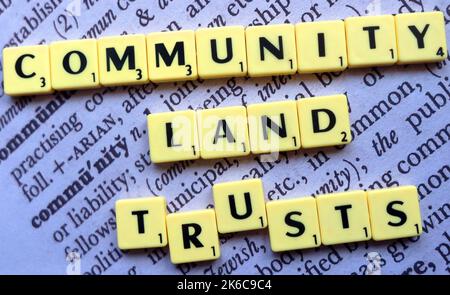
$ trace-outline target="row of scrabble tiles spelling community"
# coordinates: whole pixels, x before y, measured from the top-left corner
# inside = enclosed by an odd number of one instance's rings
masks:
[[[147,35],[127,35],[84,40],[61,41],[46,45],[5,48],[3,52],[5,93],[12,96],[49,93],[54,90],[85,89],[106,86],[146,83],[150,80],[157,83],[201,78],[205,79],[235,76],[247,76],[254,77],[284,74],[341,71],[349,67],[363,67],[441,61],[447,56],[447,50],[443,12],[427,12],[406,14],[357,17],[352,17],[342,20],[293,24],[242,27],[234,26],[172,32],[160,32]]]
[[[296,101],[292,100],[248,105],[199,110],[195,111],[191,110],[150,114],[147,117],[151,161],[157,163],[186,160],[192,160],[200,158],[207,159],[243,156],[251,153],[256,154],[296,150],[301,147],[308,148],[347,144],[351,142],[350,124],[347,97],[343,94],[327,96],[306,98]]]
[[[223,234],[258,229],[269,228],[270,246],[275,252],[318,247],[322,244],[329,245],[362,241],[373,239],[377,241],[415,236],[420,235],[422,231],[420,208],[416,186],[404,186],[393,188],[368,191],[357,190],[348,192],[290,199],[265,202],[262,182],[259,178],[241,181],[221,183],[213,185],[214,209],[209,209],[186,212],[166,214],[166,202],[164,197],[152,197],[117,200],[116,205],[117,237],[119,249],[130,249],[163,247],[169,244],[171,260],[174,264],[216,259],[220,257],[219,233]]]

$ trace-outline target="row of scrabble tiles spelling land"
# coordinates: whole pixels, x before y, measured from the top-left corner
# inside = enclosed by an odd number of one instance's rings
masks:
[[[220,246],[218,233],[228,233],[269,228],[270,244],[273,251],[285,251],[317,247],[321,245],[329,245],[370,240],[386,240],[420,235],[422,231],[420,208],[416,186],[403,186],[394,188],[366,191],[361,190],[323,195],[265,202],[262,181],[257,179],[215,184],[213,188],[214,208],[187,212],[166,214],[166,202],[164,197],[152,197],[120,200],[116,202],[116,215],[118,244],[121,249],[131,249],[163,247],[169,244],[171,262],[175,264],[216,259],[220,257]]]
[[[170,32],[159,32],[146,35],[128,35],[86,40],[61,41],[46,45],[5,48],[3,52],[5,93],[12,96],[49,93],[55,90],[83,89],[107,86],[146,83],[150,80],[157,83],[201,78],[205,79],[235,76],[247,76],[254,77],[298,73],[309,73],[329,71],[341,71],[349,67],[361,67],[442,61],[447,55],[444,17],[442,11],[408,14],[352,17],[342,20],[306,23],[243,27],[237,26]]]
[[[291,100],[267,103],[251,104],[246,107],[240,106],[207,109],[195,111],[191,110],[149,114],[147,120],[151,162],[158,163],[196,159],[200,158],[207,159],[243,156],[252,153],[256,154],[296,150],[301,147],[309,148],[347,144],[351,142],[350,124],[347,97],[343,94],[301,99],[297,101]]]

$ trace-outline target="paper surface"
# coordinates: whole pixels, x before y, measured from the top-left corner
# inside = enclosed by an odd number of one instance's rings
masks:
[[[223,79],[130,87],[104,88],[28,98],[11,98],[0,92],[0,192],[0,274],[183,274],[359,274],[372,273],[395,274],[448,274],[450,270],[450,136],[450,60],[437,64],[347,70],[339,76],[328,74],[239,79]],[[211,185],[217,182],[240,180],[245,175],[262,177],[266,198],[284,199],[330,192],[413,184],[419,187],[424,232],[420,238],[351,244],[278,254],[271,252],[267,230],[222,236],[221,258],[216,261],[177,266],[170,263],[168,248],[121,253],[117,248],[113,207],[117,199],[154,195],[166,196],[171,210],[185,211],[205,208],[213,203]],[[122,0],[106,1],[7,1],[0,1],[1,45],[30,45],[68,39],[183,29],[194,29],[211,25],[242,25],[341,19],[359,14],[393,14],[401,12],[442,10],[446,18],[447,37],[450,35],[450,7],[448,1],[360,1],[338,0],[296,1],[283,0],[169,1]],[[161,165],[150,164],[145,114],[202,107],[222,107],[332,94],[347,93],[351,109],[350,115],[354,140],[343,149],[329,148],[282,153],[275,162],[265,162],[254,156],[226,160],[183,162]],[[13,148],[6,145],[32,121],[34,132]],[[57,206],[61,195],[71,197],[61,206]],[[49,110],[54,110],[46,120],[39,121]],[[202,188],[194,193],[191,186]]]

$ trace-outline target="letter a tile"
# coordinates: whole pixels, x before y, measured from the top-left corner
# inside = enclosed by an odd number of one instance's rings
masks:
[[[171,262],[176,264],[201,261],[217,259],[220,257],[220,248],[219,239],[217,231],[215,212],[211,209],[193,211],[178,213],[174,213],[167,215],[167,227]]]
[[[416,186],[403,186],[401,187],[368,191],[368,201],[371,220],[373,240],[382,240],[402,238],[416,236],[422,233],[420,206],[419,205],[419,198]]]
[[[228,233],[265,228],[267,225],[267,221],[263,189],[262,183],[260,179],[247,180],[215,184],[213,187],[213,194],[215,207],[217,218],[218,231],[221,233]]]
[[[202,110],[197,112],[200,146],[201,144],[201,158],[206,159],[241,156],[248,155],[250,151],[247,122],[247,115],[245,106],[228,107]]]
[[[117,233],[118,245],[121,250],[129,249],[134,249],[156,247],[163,247],[167,245],[166,220],[166,203],[164,197],[150,197],[146,198],[124,199],[116,201],[116,213]]]

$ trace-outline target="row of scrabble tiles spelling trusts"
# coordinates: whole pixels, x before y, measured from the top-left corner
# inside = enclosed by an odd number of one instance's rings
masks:
[[[239,106],[209,109],[195,111],[191,110],[151,114],[147,116],[150,151],[151,162],[158,163],[202,158],[206,159],[243,156],[252,153],[256,154],[296,150],[301,147],[310,148],[346,144],[351,142],[350,124],[347,97],[342,94],[329,96],[306,98],[295,101],[291,100],[267,103],[251,104],[246,107]]]
[[[247,75],[253,77],[284,74],[341,71],[348,67],[366,67],[376,65],[383,65],[431,62],[443,60],[447,55],[444,19],[442,12],[356,17],[352,17],[342,20],[292,24],[244,27],[238,26],[172,32],[152,33],[147,36],[135,35],[107,37],[96,40],[79,40],[55,42],[50,45],[30,46],[7,48],[3,51],[5,92],[9,95],[44,94],[56,90],[79,89],[128,84],[175,81],[201,78],[205,79]]]
[[[216,259],[220,256],[219,233],[228,233],[269,228],[270,243],[273,251],[285,251],[337,244],[370,240],[386,240],[420,235],[422,231],[420,210],[416,186],[406,186],[365,192],[361,190],[316,196],[265,202],[262,183],[260,179],[243,180],[213,185],[214,209],[200,210],[166,215],[166,202],[164,197],[154,197],[130,199],[123,199],[116,202],[117,235],[119,248],[128,249],[163,247],[169,244],[171,260],[174,264]]]

